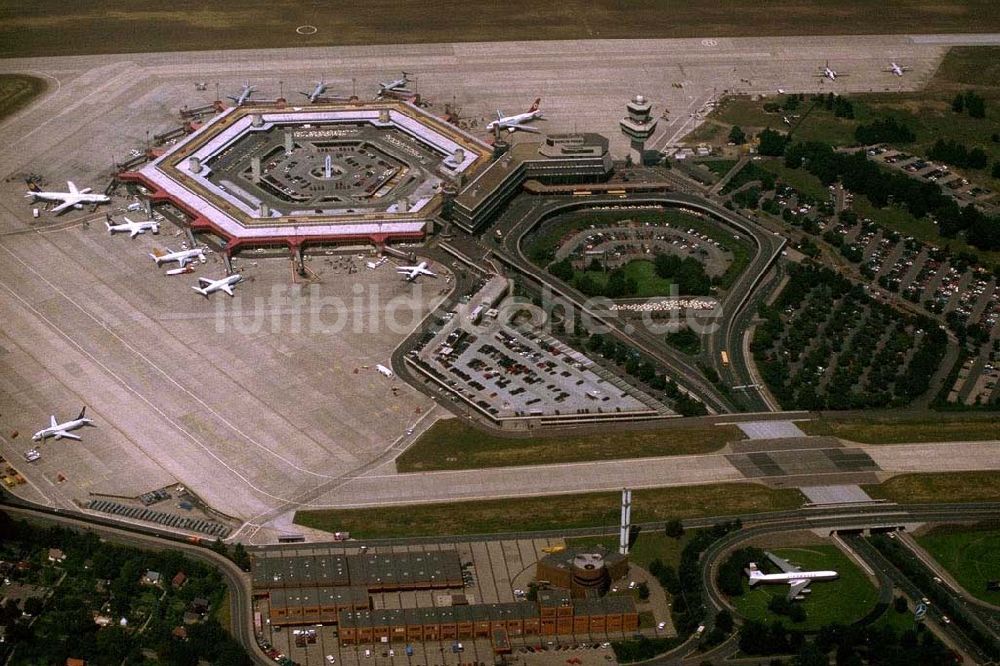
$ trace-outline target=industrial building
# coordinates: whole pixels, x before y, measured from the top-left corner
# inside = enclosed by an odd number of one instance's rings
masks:
[[[348,555],[321,548],[308,550],[263,551],[252,558],[252,580],[254,596],[268,598],[268,617],[273,625],[326,624],[337,622],[340,613],[345,610],[360,611],[370,608],[369,594],[390,591],[463,588],[461,563],[457,551],[438,551],[411,553],[361,554]]]
[[[386,610],[341,611],[337,622],[341,644],[357,644],[402,641],[436,641],[487,638],[494,640],[494,647],[503,650],[503,641],[509,637],[600,634],[633,632],[638,629],[638,616],[633,599],[627,595],[618,595],[588,600],[572,600],[565,591],[554,590],[540,593],[538,603],[524,602]]]

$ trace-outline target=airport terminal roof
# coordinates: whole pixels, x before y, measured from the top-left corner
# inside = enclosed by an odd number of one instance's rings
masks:
[[[461,561],[456,550],[402,553],[370,554],[345,554],[318,549],[302,551],[276,551],[252,558],[252,581],[255,589],[267,589],[309,586],[361,586],[366,588],[395,587],[435,587],[450,583],[459,583],[462,579]]]
[[[352,611],[348,610],[341,611],[339,615],[339,626],[371,627],[427,625],[499,620],[521,620],[539,617],[536,606],[529,602],[513,602],[511,603],[483,604],[475,605],[397,609],[384,609]]]

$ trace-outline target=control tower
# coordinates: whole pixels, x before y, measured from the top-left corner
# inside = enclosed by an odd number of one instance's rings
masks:
[[[645,142],[653,133],[657,124],[657,119],[651,117],[652,104],[642,95],[636,95],[627,105],[627,116],[620,121],[620,129],[630,140],[632,161],[636,164],[642,165],[645,147]]]

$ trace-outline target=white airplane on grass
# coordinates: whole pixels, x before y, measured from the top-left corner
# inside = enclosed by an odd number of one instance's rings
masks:
[[[537,98],[527,112],[511,116],[503,116],[502,111],[497,110],[497,119],[489,123],[486,127],[487,131],[501,130],[506,129],[510,134],[518,130],[536,133],[540,133],[539,129],[524,124],[537,119],[543,119],[543,114],[539,107],[541,99]]]
[[[746,572],[749,578],[749,585],[753,586],[759,583],[769,584],[774,583],[787,583],[790,587],[788,594],[788,600],[801,599],[811,591],[806,588],[815,580],[834,580],[840,575],[835,571],[803,571],[798,567],[791,564],[787,561],[769,552],[765,551],[766,556],[784,573],[765,574],[759,570],[755,563],[750,563]]]
[[[401,78],[387,83],[383,82],[379,82],[380,94],[389,92],[402,93],[409,93],[411,92],[407,87],[411,81],[409,79],[409,73],[403,71]]]
[[[164,252],[159,250],[149,254],[158,267],[164,262],[178,261],[180,268],[184,268],[187,263],[197,257],[202,261],[205,262],[204,248],[195,248],[173,252],[168,249]]]
[[[249,101],[253,93],[256,92],[256,88],[250,84],[247,79],[238,97],[228,96],[228,98],[234,102],[236,106],[241,106]]]
[[[201,286],[194,286],[191,288],[207,298],[212,293],[218,291],[222,291],[234,297],[233,287],[243,279],[241,274],[236,273],[220,279],[214,280],[207,278],[199,278],[198,282]]]
[[[327,86],[323,80],[317,82],[315,87],[312,92],[307,93],[305,92],[300,92],[300,94],[305,96],[309,101],[310,103],[314,103],[326,92]]]
[[[422,262],[415,266],[401,266],[397,267],[397,273],[404,274],[404,281],[412,281],[421,275],[426,275],[432,277],[437,277],[436,274],[429,270],[427,262]]]
[[[905,72],[910,70],[910,68],[902,66],[893,61],[890,64],[889,68],[882,70],[886,72],[890,72],[896,76],[901,77],[903,76]]]
[[[86,407],[84,407],[77,418],[63,423],[57,423],[56,417],[52,414],[50,422],[50,426],[35,433],[32,437],[32,441],[41,441],[49,437],[53,437],[57,440],[65,438],[77,440],[81,440],[80,437],[69,432],[86,425],[93,425],[93,420],[85,418],[85,413]]]
[[[52,208],[51,212],[58,214],[72,207],[79,209],[86,203],[107,203],[111,200],[107,195],[91,193],[91,188],[78,189],[72,181],[67,181],[68,192],[43,191],[31,189],[25,196],[35,201],[39,200],[53,202],[62,202],[57,206]]]
[[[136,222],[131,221],[126,215],[122,224],[111,224],[110,219],[105,222],[110,235],[120,231],[128,231],[130,238],[134,238],[138,235],[143,233],[147,230],[151,230],[153,234],[158,234],[160,225],[159,221],[151,220]]]

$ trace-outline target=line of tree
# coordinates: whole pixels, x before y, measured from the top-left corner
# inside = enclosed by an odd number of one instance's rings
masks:
[[[862,145],[870,145],[880,143],[910,143],[916,141],[916,134],[910,127],[892,117],[875,119],[871,124],[859,124],[855,130],[855,140]]]
[[[961,167],[976,169],[984,169],[988,164],[989,156],[983,149],[976,147],[969,149],[966,145],[953,140],[938,139],[928,152],[928,157],[945,163]]]
[[[961,207],[936,184],[911,178],[904,174],[885,170],[869,160],[863,151],[836,153],[831,145],[820,142],[793,143],[785,150],[785,165],[790,168],[804,168],[821,180],[824,185],[829,185],[839,180],[851,192],[864,195],[877,207],[882,208],[894,203],[905,207],[916,218],[929,216],[937,221],[939,233],[946,237],[954,237],[963,232],[969,244],[983,250],[1000,250],[1000,217],[985,215],[971,204]]]
[[[624,366],[626,373],[638,379],[655,391],[662,391],[672,403],[675,410],[683,416],[698,416],[707,414],[707,409],[703,403],[689,396],[679,388],[675,382],[666,376],[654,362],[632,347],[608,335],[594,333],[588,338],[586,345],[589,352],[601,355],[605,358]]]
[[[952,103],[952,110],[959,114],[967,112],[970,117],[980,119],[985,118],[985,99],[971,90],[957,94]]]
[[[678,287],[680,293],[686,295],[706,295],[710,293],[712,281],[706,273],[703,264],[692,257],[686,257],[682,258],[671,254],[656,254],[654,261],[655,272],[660,278],[672,280]]]

